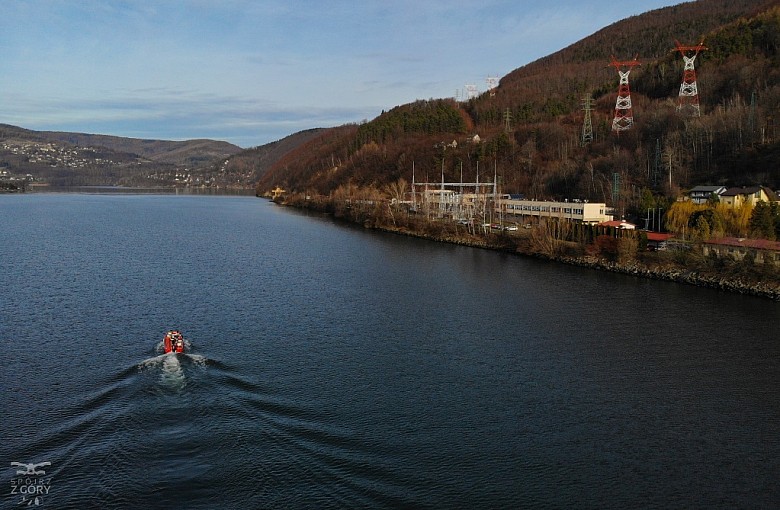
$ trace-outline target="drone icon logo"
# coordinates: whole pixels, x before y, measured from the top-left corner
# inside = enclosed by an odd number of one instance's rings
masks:
[[[44,475],[46,471],[42,470],[38,470],[37,468],[45,466],[50,466],[52,462],[30,463],[29,464],[16,462],[11,462],[11,466],[18,467],[25,467],[25,470],[17,470],[16,475]]]

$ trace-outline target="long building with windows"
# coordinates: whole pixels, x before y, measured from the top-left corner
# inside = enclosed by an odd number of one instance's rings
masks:
[[[603,203],[592,203],[580,200],[557,202],[511,198],[505,195],[497,199],[495,206],[496,212],[502,215],[505,220],[509,220],[513,217],[520,218],[558,218],[590,224],[595,224],[613,220],[612,211]]]
[[[521,195],[498,194],[495,181],[479,183],[412,183],[411,204],[412,209],[425,211],[434,217],[464,220],[496,221],[500,219],[511,222],[523,222],[531,218],[555,218],[590,224],[596,224],[613,220],[612,211],[603,203],[592,203],[581,200],[558,202],[526,199]]]

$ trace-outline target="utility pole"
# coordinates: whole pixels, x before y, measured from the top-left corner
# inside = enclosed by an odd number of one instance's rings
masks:
[[[654,165],[653,184],[657,186],[661,178],[662,158],[660,139],[657,139],[656,142],[655,156],[654,161]]]
[[[612,197],[613,205],[616,209],[619,207],[620,193],[620,174],[616,172],[613,174]]]

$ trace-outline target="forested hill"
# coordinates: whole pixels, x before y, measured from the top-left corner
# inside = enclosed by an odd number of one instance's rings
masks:
[[[409,182],[414,165],[416,181],[441,179],[442,168],[448,181],[473,180],[479,169],[496,169],[504,191],[542,198],[580,198],[610,203],[616,199],[629,206],[646,190],[669,197],[697,184],[752,185],[780,186],[780,130],[775,121],[780,111],[780,0],[702,0],[660,9],[619,21],[560,51],[519,68],[502,78],[496,90],[465,102],[443,99],[419,101],[391,109],[370,122],[328,130],[273,165],[257,185],[260,193],[279,184],[286,189],[327,194],[340,187],[369,187],[379,189],[402,178]],[[685,116],[676,109],[683,72],[683,58],[675,49],[676,40],[683,45],[705,44],[695,60],[701,117]],[[632,69],[630,79],[634,123],[631,129],[617,134],[611,130],[620,76],[610,64],[612,55],[620,62],[637,58],[641,65]],[[583,101],[587,93],[593,98],[593,141],[583,145]],[[620,184],[618,195],[612,196],[616,174]]]
[[[291,152],[313,139],[317,139],[325,130],[321,128],[314,128],[295,133],[279,140],[260,146],[245,150],[226,159],[223,164],[226,173],[236,175],[251,175],[251,182],[256,182],[263,177],[270,168]]]
[[[0,169],[4,182],[17,182],[56,186],[126,186],[159,187],[182,186],[251,187],[257,180],[248,175],[227,175],[221,165],[226,158],[241,151],[240,147],[223,141],[207,140],[168,141],[130,138],[93,134],[47,131],[36,131],[0,123]]]
[[[50,143],[58,143],[82,147],[98,147],[119,153],[132,154],[151,161],[181,165],[197,166],[215,161],[240,152],[241,148],[228,142],[204,139],[180,141],[173,141],[122,137],[96,134],[50,131],[35,131],[5,124],[0,124],[0,140],[30,141]]]

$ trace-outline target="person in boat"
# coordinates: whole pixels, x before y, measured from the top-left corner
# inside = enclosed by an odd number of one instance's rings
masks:
[[[173,331],[168,331],[165,335],[164,340],[163,338],[164,346],[164,350],[166,353],[174,351],[173,350]]]
[[[165,339],[164,337],[165,351],[166,353],[171,352],[183,352],[184,343],[182,334],[177,330],[171,330],[166,333]]]
[[[172,336],[172,347],[174,352],[183,352],[184,343],[183,342],[183,336],[178,330],[174,330]]]

